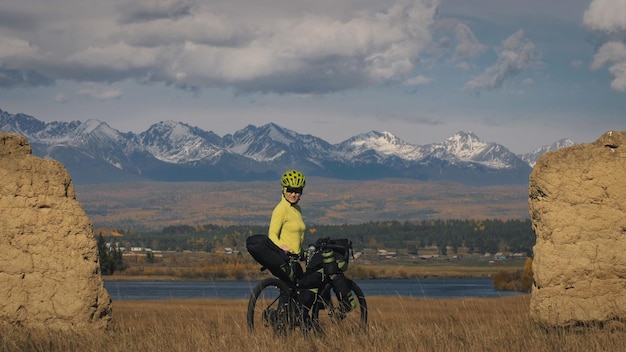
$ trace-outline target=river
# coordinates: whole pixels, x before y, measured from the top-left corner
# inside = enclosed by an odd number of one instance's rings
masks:
[[[258,281],[221,281],[105,281],[105,286],[113,300],[142,300],[210,298],[235,299],[248,298],[252,289]],[[427,278],[421,279],[355,280],[366,296],[392,296],[422,298],[499,297],[523,294],[518,292],[505,292],[493,290],[492,279],[488,278]]]

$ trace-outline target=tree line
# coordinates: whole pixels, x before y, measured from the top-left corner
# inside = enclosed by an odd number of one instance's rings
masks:
[[[348,238],[353,242],[353,246],[357,251],[364,248],[383,249],[406,249],[409,254],[418,254],[421,248],[436,246],[442,256],[454,254],[462,247],[469,253],[520,252],[532,256],[532,248],[536,242],[530,219],[508,220],[495,219],[477,220],[460,220],[385,221],[375,221],[358,224],[326,225],[309,225],[305,237],[305,244],[312,243],[319,237]],[[109,241],[118,242],[120,246],[149,248],[153,250],[170,250],[181,251],[185,250],[210,252],[218,249],[228,247],[244,251],[246,238],[252,234],[267,233],[267,226],[232,225],[226,226],[207,224],[194,226],[190,225],[174,225],[165,227],[159,231],[141,231],[118,229],[112,231],[122,236],[108,238]]]
[[[102,275],[111,275],[117,271],[123,271],[127,268],[123,261],[121,249],[112,247],[107,244],[102,233],[99,233],[97,237],[97,244],[100,268]]]

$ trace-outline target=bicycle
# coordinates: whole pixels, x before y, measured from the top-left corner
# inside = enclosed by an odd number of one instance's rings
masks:
[[[366,329],[368,317],[367,304],[365,297],[360,287],[353,281],[348,279],[351,290],[357,304],[355,308],[347,311],[336,296],[332,294],[333,284],[330,276],[324,274],[324,278],[316,294],[316,300],[310,311],[310,325],[303,321],[303,309],[298,299],[298,288],[296,283],[282,280],[276,277],[267,278],[259,282],[253,289],[249,298],[247,314],[247,325],[252,330],[256,328],[265,328],[270,329],[279,334],[284,334],[296,329],[321,331],[341,325],[342,328],[356,331]],[[307,265],[314,255],[328,249],[328,239],[323,239],[310,246],[307,257]],[[290,257],[290,265],[296,264],[300,266],[298,257]]]

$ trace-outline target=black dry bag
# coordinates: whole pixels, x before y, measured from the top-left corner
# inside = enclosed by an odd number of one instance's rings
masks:
[[[264,234],[257,234],[247,238],[246,243],[246,247],[248,251],[256,261],[271,272],[275,276],[285,281],[293,281],[295,273],[289,264],[289,257],[283,250],[270,240],[268,236]]]

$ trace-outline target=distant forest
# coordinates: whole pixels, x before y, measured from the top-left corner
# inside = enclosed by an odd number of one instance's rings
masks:
[[[395,250],[406,250],[408,254],[419,254],[420,249],[436,246],[441,255],[455,255],[461,247],[464,253],[493,253],[502,252],[525,253],[532,257],[532,248],[536,242],[530,219],[510,220],[426,220],[414,222],[388,221],[378,221],[359,224],[331,225],[309,225],[305,237],[305,244],[313,243],[319,237],[348,238],[353,242],[354,249],[358,251],[365,248]],[[101,229],[95,230],[110,241],[118,242],[120,246],[149,248],[153,250],[200,251],[212,251],[222,248],[229,247],[235,250],[245,251],[245,239],[252,234],[267,233],[267,226],[223,226],[208,224],[195,226],[185,225],[166,226],[160,231],[139,232],[135,230],[113,229]]]

